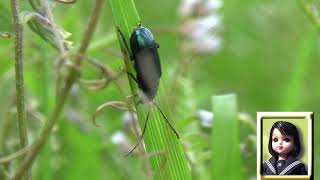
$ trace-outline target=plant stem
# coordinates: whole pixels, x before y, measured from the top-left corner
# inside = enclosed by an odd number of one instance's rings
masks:
[[[303,9],[305,13],[309,19],[315,26],[318,32],[320,32],[320,18],[316,16],[316,15],[312,10],[312,9],[311,5],[307,4],[308,3],[304,0],[298,0],[298,2],[301,6]]]
[[[23,26],[20,24],[19,19],[19,9],[18,5],[19,5],[17,0],[11,0],[12,12],[13,12],[15,29],[15,66],[16,88],[16,98],[18,118],[19,124],[20,144],[22,148],[27,145],[27,137],[26,118],[26,114],[24,98],[24,87],[23,66]]]
[[[53,113],[50,117],[46,122],[44,127],[38,139],[33,143],[29,152],[27,155],[25,160],[22,165],[17,171],[12,179],[16,180],[20,179],[23,175],[29,168],[32,164],[36,157],[40,152],[45,144],[51,132],[53,127],[56,123],[63,109],[67,97],[71,88],[74,83],[78,78],[78,69],[81,64],[83,55],[84,56],[96,26],[97,22],[104,0],[96,0],[95,5],[86,28],[84,36],[80,47],[78,51],[78,55],[74,58],[75,65],[70,71],[69,75],[66,79],[65,85],[61,91],[61,93],[57,99]],[[62,43],[64,42],[59,42]]]
[[[19,134],[20,138],[20,144],[21,148],[24,148],[28,143],[27,134],[26,113],[25,107],[24,88],[23,64],[23,26],[20,22],[19,17],[20,10],[19,9],[19,1],[17,0],[11,0],[11,5],[14,23],[15,29],[15,66],[16,88],[16,102],[18,117]],[[29,179],[29,174],[31,177],[31,173],[27,173],[25,179]]]
[[[184,179],[186,180],[191,179],[191,175],[181,143],[166,123],[164,118],[157,108],[154,106],[148,106],[143,104],[137,105],[139,100],[137,95],[133,97],[136,105],[137,114],[140,126],[140,127],[144,127],[144,123],[146,123],[146,118],[150,112],[148,124],[143,139],[145,143],[148,155],[150,163],[151,164],[152,174],[148,171],[149,178],[151,174],[153,179]],[[115,27],[120,29],[124,37],[120,37],[119,32],[118,35],[119,42],[124,56],[124,62],[126,67],[126,71],[135,74],[133,63],[129,58],[130,50],[126,48],[123,39],[128,43],[133,29],[139,24],[140,19],[134,4],[133,0],[110,0],[109,2],[114,20]],[[136,94],[138,90],[137,83],[128,75],[129,82],[132,94]],[[170,114],[165,111],[164,112],[170,120]],[[159,100],[155,97],[155,101]]]
[[[21,156],[27,153],[29,149],[28,147],[23,147],[25,148],[21,149],[14,153],[9,155],[10,156],[1,157],[0,160],[0,164],[5,164],[10,162],[15,159],[16,159]]]
[[[242,171],[242,167],[240,148],[239,122],[238,121],[237,114],[238,112],[236,95],[232,94],[225,94],[227,95],[212,96],[212,106],[214,117],[214,125],[212,128],[211,142],[212,148],[212,162],[211,166],[212,179],[221,179],[221,177],[225,177],[223,179],[241,180],[245,179]],[[223,135],[223,137],[220,136]]]

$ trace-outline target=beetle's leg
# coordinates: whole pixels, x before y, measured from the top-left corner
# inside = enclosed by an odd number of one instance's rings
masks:
[[[125,156],[126,157],[132,153],[138,146],[142,140],[144,136],[147,125],[149,119],[150,109],[149,109],[146,119],[145,124],[143,128],[143,130],[138,142],[137,143]]]
[[[165,120],[167,124],[168,124],[172,131],[174,132],[178,139],[179,139],[179,136],[177,132],[168,120],[167,118],[162,111],[158,105],[158,103],[157,105],[154,101],[153,103],[157,108],[158,109]]]
[[[138,26],[141,27],[142,25],[141,21],[139,20]]]
[[[140,98],[137,103],[135,105],[137,106],[141,104],[142,104],[142,100]]]
[[[136,80],[136,76],[135,78],[133,74],[129,72],[124,69],[121,70],[123,71],[129,75],[137,84],[139,84],[137,78]]]
[[[133,57],[130,50],[128,45],[125,39],[123,34],[118,26],[116,28],[119,33],[120,33],[121,39],[122,39],[124,43],[128,53],[129,53],[130,57],[130,60],[133,60]]]
[[[121,70],[123,71],[129,75],[137,84],[139,84],[137,79],[135,78],[133,74],[129,72],[124,69]],[[141,104],[142,104],[142,100],[140,98],[139,100],[135,105],[137,106]],[[129,97],[130,98],[132,98],[139,95],[137,92],[136,93]]]
[[[159,43],[155,42],[157,48],[161,48],[160,47]]]
[[[126,97],[129,98],[133,101],[133,98],[137,96],[139,96],[139,94],[137,92],[132,95]],[[135,102],[135,106],[139,106],[138,105],[142,104],[142,100],[140,98],[136,104]]]
[[[132,75],[134,74],[132,74],[128,72],[127,72],[129,76],[133,78],[137,84],[138,84],[138,83],[137,79]],[[137,106],[143,103],[141,99],[140,100],[140,96],[139,99],[137,103],[135,103],[135,106]],[[138,96],[140,95],[136,92],[132,97]]]

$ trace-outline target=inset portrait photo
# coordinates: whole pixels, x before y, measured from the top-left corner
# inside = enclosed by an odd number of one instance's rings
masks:
[[[313,112],[257,112],[257,175],[258,179],[312,179],[313,175]]]

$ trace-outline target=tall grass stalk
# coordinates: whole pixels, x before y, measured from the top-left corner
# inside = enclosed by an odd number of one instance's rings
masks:
[[[317,37],[318,35],[314,28],[312,28],[306,32],[303,39],[298,51],[297,56],[296,62],[293,68],[293,72],[286,91],[285,95],[285,99],[283,100],[284,104],[281,108],[285,111],[294,111],[302,101],[300,97],[303,92],[302,88],[306,86],[304,83],[308,76],[309,71],[308,70],[311,65],[312,58],[312,54],[316,49]],[[315,128],[314,137],[314,163],[315,169],[319,169],[320,165],[319,148],[320,150],[319,143],[319,133]],[[319,118],[315,118],[314,126],[319,128]],[[317,171],[315,171],[315,179],[319,179],[319,175]]]
[[[223,179],[242,180],[243,178],[241,158],[240,149],[240,135],[239,122],[237,116],[237,104],[236,95],[232,94],[228,94],[230,95],[213,96],[212,101],[214,117],[214,122],[213,122],[211,142],[212,148],[212,162],[211,166],[212,178],[210,179]]]
[[[191,179],[191,175],[186,159],[181,142],[178,140],[161,115],[154,106],[151,106],[151,111],[148,124],[144,137],[144,141],[148,152],[151,163],[151,167],[154,179],[173,179],[171,180],[180,179]],[[125,37],[126,42],[128,43],[133,29],[139,24],[140,19],[134,4],[132,0],[110,0],[109,2],[113,15],[115,26],[120,28]],[[135,74],[133,70],[133,65],[129,58],[127,50],[122,39],[118,32],[118,37],[121,48],[124,55],[125,65],[128,72]],[[150,107],[146,105],[141,104],[136,106],[140,127],[143,127]],[[129,75],[128,77],[132,94],[136,93],[138,89],[136,83]],[[138,103],[138,97],[135,97],[135,102]],[[167,115],[169,113],[163,112]],[[169,116],[169,120],[172,121]]]
[[[311,56],[315,49],[317,40],[317,34],[316,32],[313,28],[308,31],[304,35],[302,40],[301,45],[297,51],[297,53],[293,68],[292,67],[293,71],[290,77],[290,79],[286,90],[284,94],[284,99],[282,99],[283,104],[281,108],[284,111],[294,111],[298,106],[300,102],[301,104],[301,99],[298,99],[301,97],[301,93],[302,93],[305,86],[304,82],[308,77],[308,71],[310,64],[312,60]]]
[[[299,5],[301,6],[304,11],[305,14],[317,30],[319,34],[320,32],[320,18],[318,15],[318,14],[320,10],[315,8],[317,7],[313,4],[311,3],[316,3],[312,1],[298,0]],[[318,170],[320,169],[320,154],[319,156],[320,148],[320,132],[315,129],[317,128],[314,128],[314,164],[315,168],[314,169],[314,175],[315,179],[319,179],[320,178],[320,174]],[[319,127],[320,122],[318,118],[317,119],[317,114],[315,114],[314,125],[314,127]],[[318,40],[314,34],[314,41]],[[309,47],[315,44],[310,43]],[[311,40],[310,40],[311,42],[313,41]]]
[[[18,116],[18,125],[19,129],[20,145],[22,149],[28,145],[27,132],[26,112],[25,105],[25,98],[24,85],[23,64],[23,26],[20,21],[19,16],[20,11],[19,8],[19,0],[11,0],[11,5],[15,31],[15,66],[16,88],[16,104]],[[31,175],[30,171],[25,175],[25,179],[29,179]]]
[[[298,0],[299,5],[301,6],[304,11],[304,13],[305,13],[307,17],[310,21],[316,28],[319,33],[320,33],[320,19],[318,15],[317,16],[317,12],[314,8],[316,7],[311,3],[313,2],[309,2],[305,0]]]

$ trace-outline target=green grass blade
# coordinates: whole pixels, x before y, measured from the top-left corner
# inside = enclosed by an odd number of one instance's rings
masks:
[[[156,107],[152,107],[147,128],[144,136],[144,140],[148,153],[152,154],[150,158],[151,166],[153,173],[153,179],[168,179],[173,180],[178,179],[182,179],[186,180],[191,179],[191,174],[188,166],[181,142],[178,140],[173,132],[166,123],[160,113],[158,112]],[[124,35],[127,42],[129,41],[132,30],[139,24],[139,17],[132,0],[109,0],[114,20],[114,24],[119,27]],[[138,105],[136,108],[140,126],[143,127],[145,122],[146,117],[149,108],[144,105]],[[125,60],[126,67],[128,71],[134,74],[132,63],[128,59],[126,55]],[[129,77],[132,94],[137,93],[137,84]],[[118,32],[118,37],[121,48],[124,54],[129,55],[122,40]],[[164,112],[167,116],[170,113]],[[138,102],[136,98],[134,102]],[[168,117],[171,121],[173,120],[169,117]]]
[[[300,96],[301,98],[301,93],[303,93],[303,89],[305,86],[305,80],[308,76],[310,63],[312,60],[312,53],[315,49],[317,40],[317,33],[313,28],[308,31],[305,34],[300,47],[298,49],[294,67],[292,68],[293,72],[290,78],[289,83],[285,92],[282,107],[283,111],[291,111],[295,110],[301,101]]]
[[[237,104],[236,95],[230,94],[231,95],[213,96],[212,98],[214,118],[211,141],[212,145],[212,168],[211,166],[212,174],[212,179],[226,179],[239,180],[243,179],[242,169],[241,162],[240,145],[239,140],[240,136],[239,131],[239,124],[237,116]]]

